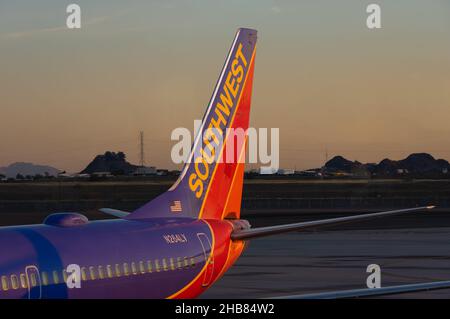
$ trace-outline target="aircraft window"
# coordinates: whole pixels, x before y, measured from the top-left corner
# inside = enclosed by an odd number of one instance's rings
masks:
[[[145,269],[145,265],[143,261],[140,261],[139,263],[139,267],[141,274],[145,274],[146,270]]]
[[[129,274],[129,267],[127,263],[125,263],[123,264],[124,274],[125,276],[129,276],[130,272]]]
[[[113,276],[112,266],[111,265],[107,265],[106,269],[108,278],[112,278]]]
[[[137,270],[135,262],[132,262],[131,265],[132,272],[135,276],[137,274]]]
[[[195,261],[195,260],[192,256],[190,259],[192,269],[193,268],[196,266]]]
[[[41,274],[42,280],[43,285],[46,286],[49,284],[48,277],[47,273],[46,272],[42,272]]]
[[[59,276],[57,271],[53,271],[53,282],[54,284],[58,284],[59,282]]]
[[[82,281],[86,281],[87,280],[86,267],[81,267],[81,277]]]
[[[184,263],[184,268],[187,268],[185,269],[189,268],[189,262],[188,257],[184,257],[183,259]]]
[[[65,269],[62,271],[63,276],[63,280],[66,284],[67,283],[68,275]]]
[[[11,275],[11,285],[12,289],[16,290],[17,289],[19,288],[19,284],[18,277],[15,275]]]
[[[27,288],[27,282],[25,274],[20,274],[20,283],[22,288]]]
[[[6,276],[2,276],[1,279],[2,284],[2,288],[5,292],[6,291],[9,289],[8,281]]]
[[[100,264],[100,266],[98,266],[98,269],[99,279],[103,279],[105,278],[103,268]]]
[[[182,267],[182,258],[181,257],[177,257],[177,269],[181,269]]]
[[[155,261],[155,268],[157,272],[160,272],[161,271],[159,261],[157,258]]]
[[[120,265],[118,264],[116,264],[115,267],[115,271],[116,277],[120,277],[121,275]]]
[[[170,258],[170,266],[171,270],[175,270],[174,258]]]
[[[89,269],[90,274],[90,278],[91,280],[95,280],[96,278],[95,272],[95,268],[92,266],[90,266]]]
[[[167,262],[165,258],[162,259],[163,266],[163,270],[166,271],[168,270],[168,267]]]
[[[30,276],[31,282],[31,286],[34,287],[37,285],[36,275],[35,273],[31,273]]]
[[[152,273],[152,267],[153,269],[152,264],[151,260],[148,260],[147,263],[148,272],[151,273]]]

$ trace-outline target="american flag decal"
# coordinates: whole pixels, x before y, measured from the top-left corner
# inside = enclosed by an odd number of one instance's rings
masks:
[[[173,201],[172,205],[170,207],[170,211],[173,212],[181,212],[182,210],[182,208],[181,201],[177,200],[175,201]]]

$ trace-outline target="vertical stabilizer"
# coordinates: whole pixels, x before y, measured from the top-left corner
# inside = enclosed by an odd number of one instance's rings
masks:
[[[252,87],[257,34],[256,30],[242,28],[238,30],[202,122],[199,132],[196,137],[189,158],[176,182],[169,190],[127,216],[128,219],[134,219],[160,217],[184,217],[218,219],[229,218],[239,218],[240,212],[245,159],[246,133],[249,123]]]

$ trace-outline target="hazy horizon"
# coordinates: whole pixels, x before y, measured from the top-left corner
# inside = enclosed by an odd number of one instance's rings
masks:
[[[48,166],[44,163],[37,163],[18,161],[20,162],[13,162],[8,165],[4,166],[0,166],[0,169],[3,169],[20,164],[32,165],[36,167],[40,167],[40,166],[44,167]],[[94,159],[93,157],[89,162],[85,164],[81,170],[77,171],[67,171],[63,168],[54,167],[49,165],[49,168],[58,169],[62,172],[66,171],[68,173],[74,174],[79,173],[87,167]],[[267,166],[263,164],[253,164],[251,165],[247,165],[246,171],[249,171],[254,168],[258,168],[262,166]],[[320,169],[323,165],[314,167],[304,168],[304,170],[315,169]],[[336,154],[329,157],[328,160],[332,160],[332,159],[342,155]],[[131,164],[139,166],[141,163],[130,162],[128,158],[125,159]],[[376,162],[367,162],[361,164],[378,164],[382,161]],[[383,160],[387,159],[392,160],[402,160],[407,159],[406,158],[397,159],[387,158],[383,158]],[[280,167],[280,169],[291,169],[294,167]],[[435,158],[435,160],[441,160],[441,158],[434,157],[433,154],[428,154]],[[357,160],[349,158],[344,158],[353,162]],[[173,170],[181,169],[181,165],[177,167],[173,168]],[[155,167],[158,169],[167,169],[167,167]],[[423,153],[411,153],[406,157],[414,154],[425,154]],[[443,160],[450,161],[444,158]],[[96,154],[99,155],[105,155],[103,154]],[[150,164],[145,166],[151,166]],[[2,174],[1,170],[0,174]],[[109,151],[112,152],[114,151]],[[424,153],[427,154],[429,153]]]
[[[245,1],[130,1],[67,1],[45,0],[31,3],[23,0],[8,2],[0,0],[0,101],[2,116],[0,128],[0,167],[16,162],[29,162],[51,166],[72,172],[80,171],[97,155],[109,151],[124,151],[131,163],[138,163],[140,130],[145,132],[146,164],[170,169],[181,168],[171,163],[170,150],[174,143],[170,139],[170,132],[177,127],[193,128],[193,121],[203,115],[237,27],[251,27],[259,30],[251,118],[251,127],[280,127],[280,168],[307,169],[323,165],[326,151],[329,159],[335,155],[362,162],[378,162],[385,158],[400,160],[411,153],[426,152],[437,158],[450,159],[450,40],[450,2],[442,0],[355,1]],[[74,2],[82,8],[82,30],[65,29],[66,6]],[[382,9],[382,30],[368,30],[365,25],[368,3],[379,3]]]

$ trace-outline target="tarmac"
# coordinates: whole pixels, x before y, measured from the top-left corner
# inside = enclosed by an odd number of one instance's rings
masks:
[[[450,280],[450,212],[446,209],[437,209],[430,211],[341,225],[332,228],[305,232],[297,232],[252,240],[241,257],[233,267],[207,291],[200,298],[265,298],[313,293],[366,288],[367,266],[374,263],[381,267],[381,286],[385,287],[395,285]],[[241,217],[249,220],[253,227],[257,227],[359,214],[364,211],[335,211],[265,210],[252,211],[246,210]],[[19,215],[21,222],[38,223],[49,213],[1,213],[0,225],[18,224]],[[450,289],[388,296],[382,298],[450,298]],[[87,215],[92,219],[105,216],[93,213]]]
[[[450,227],[432,227],[430,228],[377,229],[357,230],[359,229],[285,234],[253,240],[236,264],[217,282],[209,290],[203,294],[201,298],[262,298],[353,289],[366,288],[366,280],[369,275],[366,271],[369,264],[378,264],[381,268],[381,286],[385,287],[393,285],[450,280]],[[382,298],[450,298],[450,289],[403,294]]]

